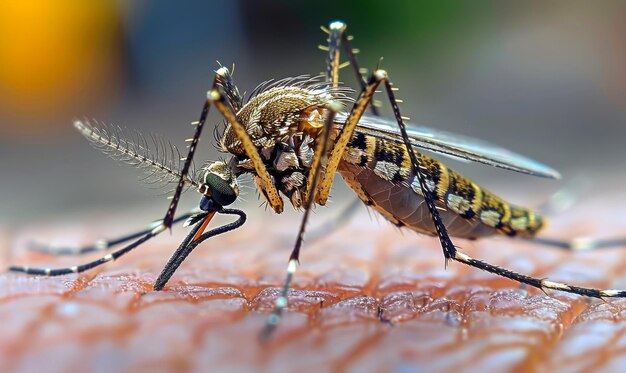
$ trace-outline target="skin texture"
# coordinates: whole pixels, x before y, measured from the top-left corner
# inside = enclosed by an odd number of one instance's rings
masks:
[[[273,216],[252,210],[249,223],[237,232],[210,239],[187,259],[162,292],[151,291],[152,284],[186,229],[177,227],[173,236],[163,235],[125,258],[78,276],[42,278],[10,273],[0,273],[0,363],[0,371],[28,371],[44,368],[48,371],[188,371],[225,370],[372,371],[553,371],[557,369],[578,372],[594,369],[617,370],[626,356],[623,339],[626,332],[626,301],[618,299],[607,302],[553,292],[549,295],[454,262],[446,270],[437,240],[395,228],[381,218],[371,219],[362,208],[349,225],[318,241],[306,243],[285,316],[270,342],[261,346],[256,339],[282,283],[287,256],[297,228],[296,216]],[[505,238],[455,242],[474,257],[529,274],[587,286],[620,288],[626,286],[626,267],[621,249],[573,254]],[[64,237],[97,238],[100,231],[112,235],[128,230],[128,224],[112,217],[69,226],[39,227],[3,236],[3,241],[15,248],[10,263],[63,266],[77,263],[87,258],[57,258],[24,251],[24,242],[36,236],[62,241]],[[620,219],[602,218],[603,208],[598,198],[582,203],[576,211],[556,217],[545,236],[566,237],[570,234],[614,235],[621,230]],[[584,216],[601,216],[601,222],[590,222]],[[313,219],[313,227],[323,219]]]

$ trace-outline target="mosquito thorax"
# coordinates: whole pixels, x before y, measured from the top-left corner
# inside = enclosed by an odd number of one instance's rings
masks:
[[[199,174],[198,181],[199,185],[198,190],[203,196],[200,203],[201,210],[207,210],[214,208],[213,203],[217,203],[220,206],[226,206],[232,204],[237,198],[239,194],[239,189],[236,177],[228,163],[221,161],[216,161],[208,164],[203,167]]]
[[[317,86],[323,83],[313,80],[299,80],[272,87],[253,96],[237,113],[237,119],[245,126],[248,133],[259,149],[263,149],[273,146],[287,135],[296,131],[303,121],[307,121],[311,117],[311,122],[317,122],[316,117],[310,115],[317,110],[322,111],[333,98],[330,88]],[[240,155],[244,153],[241,143],[230,126],[227,126],[220,140],[220,147],[225,151],[235,155]]]
[[[335,101],[346,102],[350,100],[347,95],[349,89],[341,86],[334,87],[316,78],[298,77],[275,82],[261,89],[250,98],[236,114],[238,120],[243,125],[256,146],[269,174],[278,190],[287,197],[295,208],[301,207],[314,154],[315,145],[329,112],[328,105]],[[229,124],[219,140],[220,149],[236,156],[238,173],[252,173],[256,183],[255,168],[243,149],[242,145]]]

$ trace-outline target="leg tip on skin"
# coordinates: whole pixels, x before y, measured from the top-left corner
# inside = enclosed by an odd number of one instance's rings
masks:
[[[265,326],[261,332],[260,331],[259,338],[260,342],[263,343],[267,342],[270,338],[276,327],[280,321],[280,316],[279,316],[275,314],[270,314],[267,319]]]
[[[24,266],[20,267],[21,266],[11,266],[6,269],[10,272],[27,272],[27,270],[28,268]]]

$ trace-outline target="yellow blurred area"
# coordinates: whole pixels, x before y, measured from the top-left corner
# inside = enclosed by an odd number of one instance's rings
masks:
[[[13,125],[0,124],[0,135],[28,135],[51,134],[58,130],[54,125],[55,121],[43,119],[67,116],[70,120],[78,107],[83,112],[87,105],[111,97],[120,81],[121,27],[119,6],[114,1],[93,1],[71,0],[56,1],[38,0],[13,1],[0,1],[0,102],[1,118],[13,121]],[[67,126],[67,121],[55,122]]]

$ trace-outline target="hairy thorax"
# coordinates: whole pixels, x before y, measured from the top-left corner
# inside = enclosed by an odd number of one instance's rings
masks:
[[[296,210],[301,207],[314,154],[314,150],[327,113],[326,107],[331,100],[347,100],[343,88],[333,88],[314,79],[301,79],[293,81],[277,83],[252,97],[237,113],[237,119],[246,129],[265,164],[274,184],[280,192],[287,196]],[[258,184],[253,164],[244,151],[242,145],[229,124],[220,140],[220,147],[224,151],[236,156],[239,173],[251,173]]]

